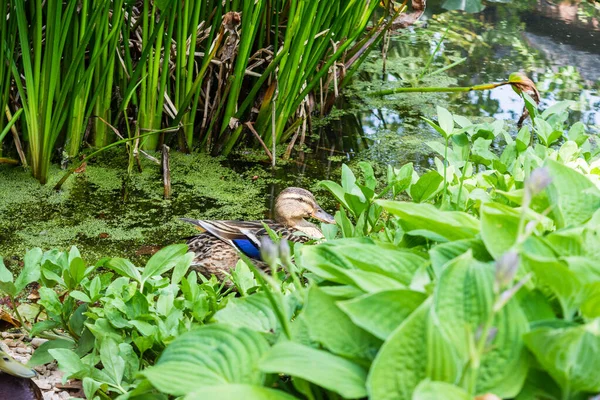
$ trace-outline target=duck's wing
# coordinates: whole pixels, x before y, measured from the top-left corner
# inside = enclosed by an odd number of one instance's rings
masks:
[[[276,231],[286,228],[270,220],[254,221],[211,220],[213,221],[182,218],[183,221],[196,225],[215,237],[238,249],[251,258],[260,259],[260,237],[267,235],[263,222]]]

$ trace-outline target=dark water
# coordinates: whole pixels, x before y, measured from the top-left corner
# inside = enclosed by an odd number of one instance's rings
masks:
[[[543,107],[568,99],[578,102],[571,119],[589,124],[590,133],[598,133],[600,124],[600,7],[584,2],[513,1],[508,3],[488,2],[485,10],[478,14],[445,11],[438,5],[442,2],[430,0],[420,25],[392,36],[384,65],[381,49],[374,49],[328,118],[312,120],[313,129],[304,148],[296,148],[290,161],[282,162],[273,171],[260,150],[241,150],[228,159],[213,159],[203,156],[173,155],[173,196],[171,200],[163,200],[160,171],[155,166],[147,164],[143,174],[125,174],[127,162],[122,153],[117,157],[106,155],[83,174],[71,179],[64,192],[56,193],[47,187],[42,188],[24,172],[11,172],[9,167],[0,167],[0,252],[5,260],[21,257],[27,247],[41,246],[46,249],[74,244],[91,260],[101,256],[145,257],[155,249],[192,234],[192,229],[179,223],[177,217],[213,219],[254,219],[268,217],[276,194],[286,186],[300,186],[313,190],[324,207],[332,212],[336,204],[316,184],[321,179],[339,180],[339,168],[344,161],[369,160],[379,165],[412,162],[421,170],[433,165],[430,151],[424,142],[440,138],[421,120],[422,115],[434,119],[437,104],[477,121],[493,118],[504,119],[512,130],[523,106],[520,97],[507,86],[490,91],[461,94],[414,93],[378,98],[367,94],[383,88],[402,86],[467,86],[506,80],[511,72],[524,71],[535,81],[541,93]],[[53,181],[63,173],[53,166]]]

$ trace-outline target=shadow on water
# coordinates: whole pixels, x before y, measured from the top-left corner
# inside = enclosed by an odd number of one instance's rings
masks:
[[[389,87],[414,85],[431,86],[471,85],[505,80],[511,72],[522,70],[536,81],[545,107],[559,100],[570,99],[577,102],[571,119],[583,121],[598,132],[600,121],[600,33],[598,25],[600,10],[584,2],[558,2],[556,6],[544,1],[516,1],[506,4],[491,2],[481,14],[447,12],[440,7],[441,1],[430,0],[422,25],[392,37],[384,72],[381,51],[373,51],[328,118],[312,120],[313,132],[307,134],[305,146],[296,146],[291,161],[280,161],[273,171],[261,150],[241,149],[227,159],[215,159],[200,154],[190,155],[172,153],[172,198],[164,201],[161,174],[156,166],[144,160],[144,172],[126,176],[127,160],[120,149],[92,161],[86,171],[69,180],[63,191],[56,193],[50,188],[62,173],[57,166],[53,166],[51,183],[42,188],[26,172],[0,165],[0,253],[6,260],[23,255],[26,249],[38,246],[45,249],[77,245],[88,260],[93,261],[103,256],[119,256],[141,261],[158,248],[194,234],[194,228],[178,221],[179,217],[210,219],[259,219],[271,216],[275,196],[286,186],[300,186],[313,190],[324,207],[332,212],[337,205],[316,184],[321,179],[339,180],[340,164],[366,160],[379,164],[412,162],[419,170],[432,168],[433,159],[425,142],[440,138],[420,117],[434,117],[437,104],[477,121],[501,118],[513,130],[523,106],[520,98],[507,86],[493,91],[462,94],[414,93],[375,98],[367,93]],[[456,66],[439,73],[435,72],[457,62]],[[437,46],[449,25],[448,32],[436,52]],[[431,65],[426,69],[427,60],[432,57]],[[277,150],[281,156],[286,148]]]

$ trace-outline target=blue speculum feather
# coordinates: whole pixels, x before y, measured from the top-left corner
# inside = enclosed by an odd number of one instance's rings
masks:
[[[247,239],[234,239],[233,242],[244,254],[251,258],[257,259],[261,260],[260,250],[251,240]]]

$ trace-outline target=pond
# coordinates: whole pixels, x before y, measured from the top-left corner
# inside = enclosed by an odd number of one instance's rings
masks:
[[[24,171],[0,165],[0,254],[13,264],[28,248],[39,246],[45,249],[75,244],[90,262],[104,256],[121,256],[135,259],[144,258],[160,247],[194,234],[193,228],[178,221],[178,217],[213,219],[257,219],[267,216],[275,194],[285,186],[300,186],[314,190],[323,206],[331,210],[336,206],[331,199],[321,195],[316,184],[320,179],[337,179],[341,163],[367,159],[377,164],[413,162],[420,169],[432,166],[432,155],[425,142],[439,138],[419,117],[434,117],[436,104],[476,120],[498,118],[508,120],[512,130],[523,108],[520,97],[507,86],[490,91],[461,94],[413,93],[377,98],[367,94],[383,88],[410,84],[426,86],[473,85],[506,80],[511,72],[524,71],[537,83],[544,107],[569,98],[578,102],[571,118],[587,123],[596,134],[600,123],[600,10],[587,2],[561,2],[556,5],[544,1],[490,2],[482,13],[474,14],[443,10],[440,1],[430,1],[426,13],[418,26],[391,36],[385,62],[380,49],[374,50],[345,91],[345,95],[326,119],[313,119],[313,131],[302,148],[298,147],[291,160],[272,170],[259,150],[240,150],[228,159],[196,155],[171,154],[173,194],[170,200],[163,200],[161,175],[157,166],[143,159],[143,173],[126,174],[127,160],[120,149],[100,157],[84,171],[71,178],[60,193],[51,189],[62,173],[58,166],[53,167],[49,184],[43,188]]]

